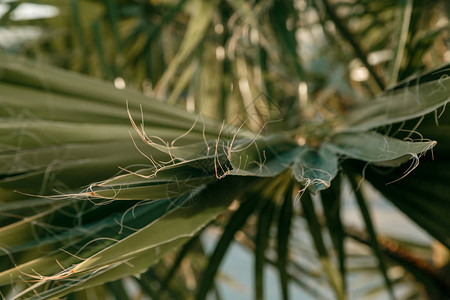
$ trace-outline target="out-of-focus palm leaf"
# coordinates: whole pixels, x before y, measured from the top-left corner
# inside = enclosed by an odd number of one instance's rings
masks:
[[[358,188],[357,180],[353,174],[349,172],[348,177],[355,192],[355,197],[361,212],[367,231],[368,235],[370,239],[371,247],[378,261],[379,267],[383,276],[386,286],[388,289],[390,298],[393,300],[396,299],[393,288],[393,285],[388,275],[387,270],[386,263],[382,254],[378,243],[377,236],[366,200],[361,192]]]
[[[323,267],[324,271],[327,275],[330,283],[334,290],[337,299],[345,299],[344,288],[344,284],[341,277],[339,276],[337,271],[332,264],[327,250],[322,236],[322,230],[318,220],[317,215],[315,211],[314,205],[311,199],[310,195],[306,195],[301,201],[304,215],[307,221],[316,250],[318,254]]]

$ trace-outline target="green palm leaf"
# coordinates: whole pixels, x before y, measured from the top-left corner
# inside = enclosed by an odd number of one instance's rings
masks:
[[[40,59],[34,61],[0,52],[0,295],[20,299],[45,299],[66,296],[83,299],[94,293],[107,298],[105,283],[114,291],[116,299],[126,299],[128,284],[117,280],[126,275],[143,275],[137,281],[150,297],[205,298],[212,289],[220,299],[215,277],[235,237],[255,253],[255,297],[261,300],[266,293],[266,262],[278,268],[281,297],[288,299],[295,284],[316,297],[354,297],[354,274],[377,271],[394,297],[411,274],[425,286],[430,297],[444,298],[449,289],[444,276],[425,262],[417,263],[378,236],[359,188],[369,183],[438,241],[449,248],[447,185],[448,137],[449,65],[445,65],[415,76],[348,110],[349,104],[378,93],[386,82],[392,83],[445,59],[442,33],[447,30],[444,0],[427,3],[372,1],[202,1],[112,1],[98,2],[75,0],[65,3],[44,0],[59,12],[53,16],[19,21],[22,1],[0,4],[8,10],[0,19],[0,29],[35,28],[43,33],[30,41],[3,46],[2,50]],[[357,235],[342,218],[346,175],[351,180],[369,235]],[[213,223],[225,231],[211,255],[201,248],[205,229]],[[350,239],[371,248],[377,263],[364,260],[347,248]],[[118,82],[118,90],[112,83],[49,66],[43,62]],[[368,287],[367,294],[383,291],[382,283]],[[366,71],[370,79],[355,79],[353,71]],[[185,245],[172,267],[171,253]],[[391,266],[401,266],[406,275],[399,276]],[[311,242],[302,238],[302,230],[310,231]],[[298,258],[316,263],[311,269]],[[121,89],[123,84],[142,90]],[[301,209],[291,206],[301,200]],[[205,116],[219,116],[220,122]],[[298,232],[298,223],[306,223]]]

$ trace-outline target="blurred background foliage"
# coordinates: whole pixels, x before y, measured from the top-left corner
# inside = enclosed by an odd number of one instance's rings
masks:
[[[416,73],[450,62],[449,1],[381,0],[280,0],[228,1],[190,0],[105,0],[101,1],[73,0],[62,1],[42,0],[38,1],[2,1],[0,5],[0,47],[3,52],[28,57],[42,63],[111,81],[118,90],[131,87],[149,97],[253,131],[262,133],[295,132],[299,127],[314,133],[306,136],[320,137],[330,129],[326,123],[387,89],[403,87],[399,83]],[[433,114],[387,128],[380,128],[379,132],[401,138],[410,138],[409,134],[397,129],[406,128],[438,142],[434,152],[437,162],[427,155],[416,170],[394,184],[385,184],[402,177],[408,166],[397,169],[377,168],[352,160],[345,161],[331,187],[317,195],[305,193],[300,202],[293,206],[295,185],[283,183],[284,173],[275,182],[245,194],[243,205],[236,202],[221,216],[174,253],[167,255],[139,277],[132,277],[70,294],[68,299],[205,299],[209,291],[211,299],[229,299],[230,290],[239,289],[238,275],[221,272],[220,265],[231,245],[239,244],[253,254],[254,264],[241,267],[247,269],[254,268],[252,292],[236,293],[243,298],[289,299],[301,296],[307,299],[349,298],[354,299],[446,299],[450,294],[448,263],[450,204],[448,183],[450,179],[449,135],[450,116],[443,112],[439,127],[435,126]],[[429,234],[425,241],[410,234],[377,235],[369,204],[391,202]],[[352,225],[346,219],[345,206],[351,201],[362,216],[360,224]],[[437,80],[449,71],[445,68],[439,73],[420,77],[421,82]],[[266,279],[278,272],[276,283]],[[278,293],[271,297],[272,284]]]

